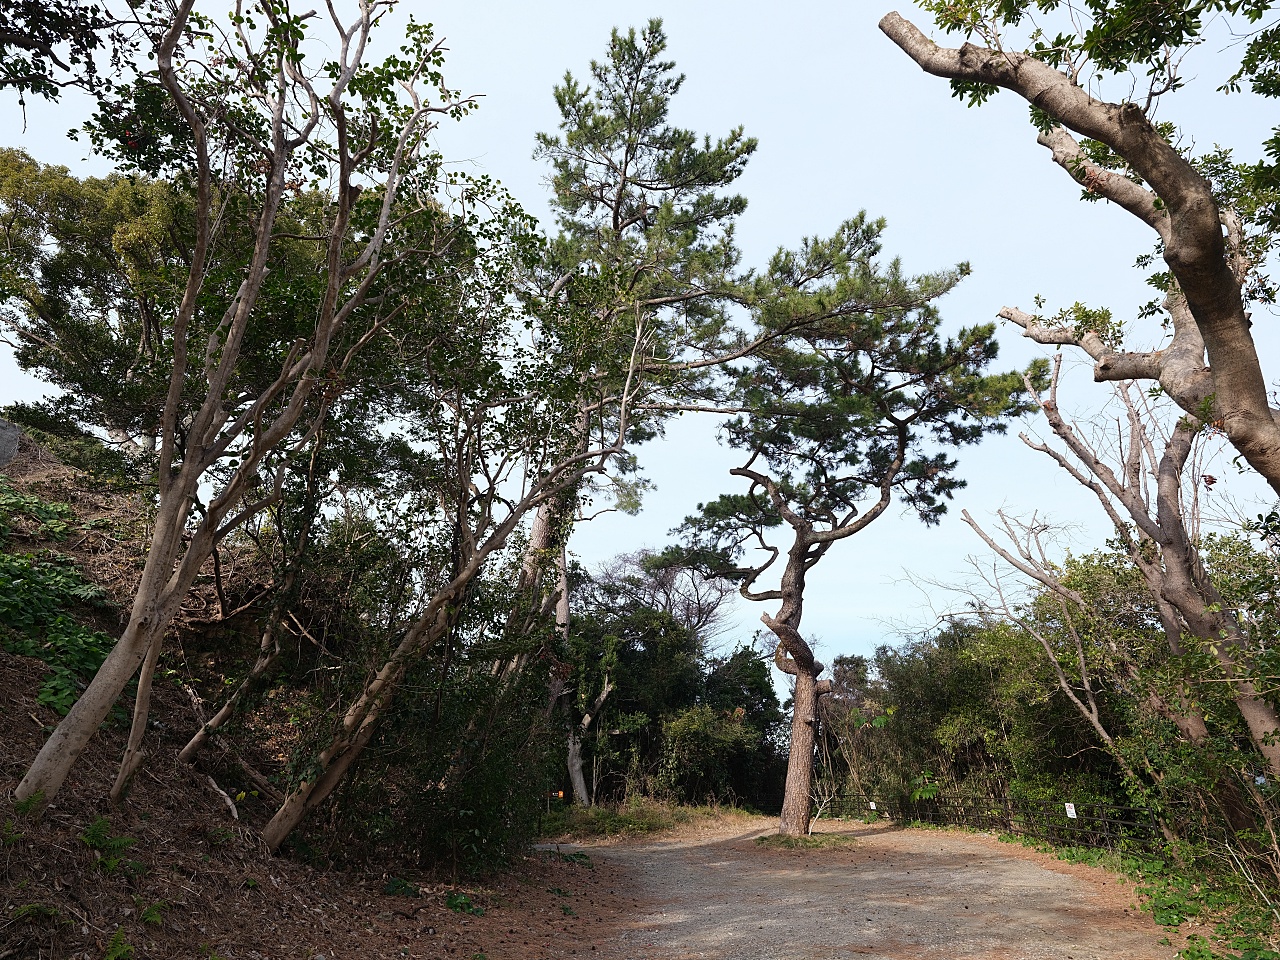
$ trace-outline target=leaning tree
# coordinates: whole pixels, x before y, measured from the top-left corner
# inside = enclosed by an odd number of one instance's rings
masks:
[[[811,817],[810,793],[819,699],[831,690],[829,681],[818,680],[824,669],[800,631],[808,571],[839,541],[856,534],[886,512],[896,495],[927,524],[937,523],[961,480],[950,449],[978,441],[985,433],[1004,430],[1003,419],[1023,409],[1021,377],[1017,373],[983,374],[997,352],[993,325],[977,326],[945,338],[934,300],[958,281],[964,270],[912,279],[904,278],[896,261],[883,268],[875,262],[882,225],[853,221],[828,240],[808,240],[800,255],[780,253],[770,269],[774,275],[813,277],[801,295],[768,302],[757,318],[763,330],[788,322],[796,312],[814,311],[813,300],[860,305],[835,319],[806,325],[801,332],[766,347],[737,374],[736,400],[747,412],[726,424],[727,442],[749,454],[744,465],[729,472],[749,482],[747,493],[723,495],[682,525],[693,555],[716,570],[738,577],[744,598],[779,602],[776,612],[760,617],[777,638],[773,662],[794,681],[791,745],[780,831],[793,836],[808,833]],[[783,556],[777,587],[756,586]],[[742,563],[748,548],[765,552],[763,563]],[[781,531],[791,538],[784,555],[774,536]]]
[[[1280,722],[1256,663],[1268,645],[1251,630],[1247,619],[1224,598],[1206,562],[1206,542],[1200,537],[1194,480],[1186,476],[1203,425],[1189,416],[1179,416],[1166,431],[1131,383],[1115,384],[1115,392],[1125,412],[1125,430],[1110,442],[1118,448],[1110,458],[1080,425],[1065,420],[1058,402],[1060,356],[1046,396],[1035,395],[1035,401],[1065,451],[1022,435],[1023,443],[1045,454],[1094,495],[1115,529],[1115,542],[1142,576],[1156,611],[1171,660],[1188,660],[1189,646],[1208,653],[1213,666],[1196,671],[1199,675],[1169,692],[1154,689],[1131,657],[1113,649],[1113,656],[1159,714],[1174,723],[1185,738],[1201,747],[1210,739],[1204,703],[1214,698],[1193,689],[1208,682],[1228,695],[1248,731],[1250,741],[1272,777],[1280,775]],[[1035,547],[1036,536],[1027,536],[1026,526],[1001,515],[1000,522],[1014,549],[1001,545],[965,511],[962,518],[1002,559],[1062,601],[1088,614],[1092,602],[1062,583],[1062,576]]]
[[[940,46],[896,12],[881,19],[879,28],[925,71],[951,81],[953,93],[976,105],[1005,88],[1029,103],[1039,142],[1090,199],[1104,198],[1151,228],[1166,270],[1152,275],[1151,283],[1164,294],[1143,312],[1162,316],[1167,338],[1157,349],[1126,349],[1118,327],[1106,311],[1071,308],[1048,319],[1011,306],[999,312],[1037,342],[1078,347],[1092,358],[1097,381],[1151,380],[1193,417],[1219,425],[1242,456],[1280,493],[1280,431],[1251,331],[1250,302],[1270,302],[1275,291],[1261,270],[1275,247],[1278,138],[1264,144],[1271,160],[1255,164],[1235,162],[1225,149],[1197,157],[1174,123],[1155,119],[1155,107],[1184,84],[1180,64],[1189,49],[1207,38],[1208,20],[1226,18],[1229,30],[1248,40],[1235,75],[1222,77],[1224,93],[1248,81],[1257,94],[1279,95],[1280,27],[1260,23],[1272,5],[1256,0],[1200,0],[1172,5],[1154,0],[1096,0],[1085,14],[1057,0],[962,0],[922,2],[944,30],[980,40],[954,48]],[[1114,83],[1121,98],[1113,102],[1101,97]]]
[[[105,325],[128,325],[135,336],[152,336],[145,369],[162,384],[150,416],[139,421],[155,451],[156,502],[151,540],[126,628],[91,683],[48,739],[16,790],[16,797],[51,800],[132,677],[140,675],[133,724],[115,791],[118,795],[141,759],[150,689],[167,627],[217,544],[279,497],[287,460],[307,449],[362,349],[398,318],[405,305],[388,281],[389,268],[417,263],[427,270],[463,233],[435,200],[438,164],[425,139],[437,117],[464,113],[468,106],[441,84],[442,47],[423,26],[410,25],[401,53],[378,65],[367,62],[369,38],[389,4],[383,0],[360,0],[348,23],[330,6],[328,18],[292,12],[287,3],[240,4],[222,23],[200,14],[193,0],[180,0],[173,9],[139,27],[156,70],[105,90],[89,132],[98,147],[135,172],[173,179],[191,206],[182,232],[176,297],[164,292],[165,314],[136,323],[134,315],[106,309],[99,318]],[[34,310],[14,329],[14,336],[37,335],[49,318]],[[248,227],[224,258],[226,227],[234,219]],[[330,28],[331,52],[322,52],[309,39],[322,23]],[[292,248],[306,268],[280,270],[282,248]],[[284,337],[271,336],[282,313],[293,325]]]

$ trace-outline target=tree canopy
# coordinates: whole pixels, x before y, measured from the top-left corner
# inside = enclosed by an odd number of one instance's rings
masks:
[[[975,106],[1006,89],[1029,102],[1033,134],[1075,183],[1149,227],[1155,249],[1138,260],[1158,296],[1127,325],[1102,304],[1000,311],[1036,342],[1083,352],[1117,392],[1094,428],[1060,405],[1062,358],[1001,370],[996,324],[946,319],[969,264],[914,275],[893,255],[885,222],[862,210],[821,210],[825,234],[770,240],[774,254],[753,264],[737,243],[758,142],[728,121],[706,133],[677,124],[683,87],[661,20],[612,32],[602,55],[549,90],[559,121],[534,139],[555,219],[544,228],[492,177],[465,175],[431,136],[436,124],[468,118],[477,101],[447,84],[443,40],[410,19],[381,61],[389,0],[302,14],[276,0],[211,13],[184,1],[135,5],[118,20],[105,4],[16,4],[0,15],[0,95],[54,98],[65,83],[90,91],[97,109],[80,133],[111,170],[96,177],[0,147],[0,328],[20,367],[51,387],[51,397],[2,410],[29,435],[0,485],[0,647],[48,663],[37,697],[49,734],[25,756],[14,802],[32,812],[85,785],[72,775],[119,725],[110,800],[123,804],[158,757],[193,766],[271,854],[346,865],[374,857],[465,875],[515,858],[561,805],[744,803],[781,813],[781,832],[799,836],[842,803],[891,801],[894,811],[939,814],[943,793],[994,809],[1070,798],[1138,810],[1187,864],[1229,854],[1238,883],[1263,890],[1278,876],[1277,511],[1232,527],[1203,508],[1224,473],[1201,460],[1216,436],[1280,491],[1280,440],[1249,311],[1271,302],[1280,132],[1250,164],[1223,148],[1203,150],[1155,113],[1183,84],[1179,57],[1220,21],[1249,31],[1226,85],[1276,96],[1279,33],[1267,4],[1125,0],[923,3],[939,27],[968,41],[945,49],[895,13],[881,26],[908,55]],[[964,605],[898,645],[835,653],[829,673],[804,605],[823,584],[812,571],[840,541],[895,522],[937,527],[973,481],[964,453],[1024,415],[1045,426],[1045,439],[1022,438],[1089,494],[1108,524],[1107,541],[1061,551],[1044,516],[960,514],[990,551]],[[613,559],[589,565],[571,552],[573,530],[603,510],[641,511],[653,444],[681,414],[710,415],[738,460],[720,496],[696,507],[667,544],[612,543]],[[732,603],[768,603],[759,635],[743,636]],[[858,617],[878,583],[845,582],[844,613]]]

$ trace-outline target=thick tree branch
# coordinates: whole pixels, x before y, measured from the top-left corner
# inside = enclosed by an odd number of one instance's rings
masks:
[[[1074,137],[1064,127],[1055,127],[1038,135],[1037,142],[1050,149],[1053,160],[1067,172],[1088,191],[1116,203],[1155,230],[1164,242],[1168,242],[1170,225],[1168,212],[1156,194],[1118,172],[1107,170],[1088,160]]]
[[[1163,254],[1204,342],[1212,375],[1214,411],[1235,448],[1280,492],[1280,427],[1273,418],[1238,279],[1232,269],[1223,235],[1222,218],[1209,184],[1157,130],[1136,103],[1115,104],[1094,99],[1069,76],[1025,53],[989,49],[966,43],[958,49],[941,48],[896,12],[881,19],[879,28],[926,72],[947,79],[992,85],[1013,91],[1062,126],[1112,148],[1148,186],[1164,210],[1144,205],[1143,196],[1114,176],[1101,177],[1098,171],[1074,163],[1070,138],[1064,131],[1041,138],[1065,167],[1156,230],[1164,241]]]

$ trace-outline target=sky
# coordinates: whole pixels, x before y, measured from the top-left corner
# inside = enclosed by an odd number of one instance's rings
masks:
[[[907,272],[926,272],[969,261],[973,274],[939,304],[954,327],[993,320],[1002,305],[1030,308],[1039,294],[1050,311],[1079,302],[1110,308],[1124,321],[1153,295],[1132,262],[1152,248],[1153,234],[1118,208],[1079,201],[1080,192],[1036,143],[1025,104],[1008,93],[975,110],[952,98],[946,82],[923,74],[875,25],[895,0],[769,2],[473,2],[403,3],[396,15],[431,22],[447,41],[446,79],[450,87],[481,96],[478,112],[433,134],[447,162],[500,179],[548,227],[546,171],[532,156],[535,132],[555,130],[558,118],[551,90],[567,70],[586,78],[590,59],[603,57],[612,27],[642,26],[652,16],[663,18],[671,58],[688,78],[672,109],[672,122],[717,137],[742,124],[761,144],[735,189],[750,201],[737,230],[746,265],[763,266],[776,248],[829,232],[859,209],[886,220],[885,257],[900,257]],[[1078,551],[1100,546],[1109,532],[1091,495],[1016,436],[1037,426],[1034,418],[959,454],[960,472],[968,481],[939,527],[927,528],[894,507],[859,535],[837,544],[809,576],[803,628],[825,656],[867,652],[927,627],[964,597],[935,585],[970,580],[968,557],[987,550],[959,518],[963,507],[982,521],[999,508],[1024,517],[1036,511],[1068,526]],[[639,516],[607,515],[578,527],[569,548],[589,567],[619,552],[666,545],[669,531],[704,501],[743,488],[727,471],[738,464],[736,452],[717,446],[715,417],[688,414],[671,425],[664,439],[636,450],[654,486]],[[1184,64],[1187,87],[1161,104],[1162,118],[1176,121],[1200,146],[1235,145],[1241,159],[1256,159],[1275,112],[1246,94],[1226,98],[1213,90],[1230,75],[1232,50],[1222,38],[1193,51]],[[11,101],[0,103],[0,145],[22,147],[43,162],[63,163],[82,176],[107,170],[65,133],[84,118],[87,107],[70,96],[60,105],[35,104],[24,121]],[[1092,383],[1088,367],[1069,350],[1063,404],[1085,416],[1104,407],[1110,389]],[[1000,331],[1002,368],[1019,368],[1048,352],[1006,324]],[[0,347],[0,405],[39,393]],[[1264,372],[1278,371],[1274,315],[1254,311]],[[1257,497],[1262,487],[1226,466],[1213,496]],[[736,627],[721,640],[730,645],[756,631],[762,606],[741,601]],[[1159,329],[1138,325],[1130,342],[1133,347],[1154,346]],[[928,30],[928,15],[902,4],[902,14]]]

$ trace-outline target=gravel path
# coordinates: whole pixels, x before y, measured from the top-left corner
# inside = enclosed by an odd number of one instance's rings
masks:
[[[858,825],[839,830],[857,837],[854,846],[797,851],[763,848],[753,842],[764,830],[744,831],[740,824],[734,833],[723,830],[659,841],[591,847],[590,857],[620,868],[644,906],[636,921],[620,931],[611,955],[628,960],[647,958],[739,960],[1036,960],[1172,960],[1174,948],[1159,944],[1164,932],[1146,915],[1136,911],[1132,887],[1103,870],[1061,863],[1046,856],[979,835]]]

